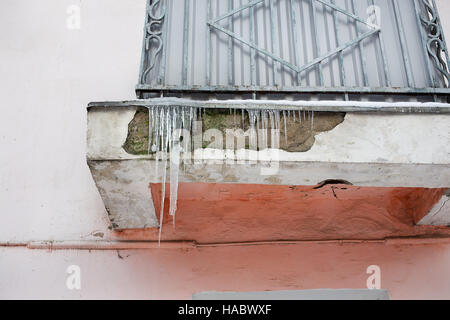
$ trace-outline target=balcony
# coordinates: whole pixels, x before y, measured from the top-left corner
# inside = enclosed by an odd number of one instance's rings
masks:
[[[154,0],[147,3],[141,64],[136,101],[90,102],[88,109],[88,163],[109,215],[112,229],[125,232],[130,229],[141,230],[132,239],[194,240],[201,242],[222,242],[279,240],[382,239],[391,237],[444,236],[449,235],[450,211],[449,123],[450,119],[448,53],[435,2],[386,0],[368,1],[336,0],[172,1]],[[164,225],[175,223],[175,212],[177,229]]]

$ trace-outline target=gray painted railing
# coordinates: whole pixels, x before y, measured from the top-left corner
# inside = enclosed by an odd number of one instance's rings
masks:
[[[136,89],[140,98],[174,94],[226,93],[251,95],[274,93],[287,95],[302,94],[339,94],[346,100],[351,95],[370,97],[374,95],[412,95],[430,100],[448,101],[450,76],[448,52],[436,5],[434,0],[147,0],[143,48],[139,82]]]

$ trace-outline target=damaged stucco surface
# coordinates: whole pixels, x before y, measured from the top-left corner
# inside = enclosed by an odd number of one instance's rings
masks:
[[[150,173],[148,161],[133,161],[133,165],[129,165],[128,161],[89,161],[88,163],[97,187],[103,199],[109,220],[113,229],[128,228],[141,228],[158,226],[153,203],[149,190]]]
[[[422,225],[447,226],[450,227],[450,188],[444,194],[440,200],[430,211],[418,224]]]
[[[133,157],[122,148],[128,134],[128,125],[135,116],[137,108],[133,107],[128,107],[126,108],[114,108],[106,110],[102,110],[101,108],[91,108],[88,113],[87,136],[87,159],[129,159]]]
[[[332,130],[338,125],[344,121],[345,113],[339,113],[323,112],[315,113],[313,118],[310,113],[302,113],[301,120],[296,112],[296,119],[293,114],[290,117],[286,111],[286,130],[284,124],[284,119],[282,115],[280,121],[280,134],[278,143],[281,150],[292,152],[305,152],[311,149],[315,142],[315,136],[320,133]],[[201,117],[203,133],[211,129],[220,131],[223,138],[222,145],[226,147],[227,130],[237,130],[241,129],[245,132],[250,129],[248,113],[246,111],[242,117],[241,110],[232,111],[223,109],[206,109]],[[136,155],[145,155],[149,153],[148,147],[149,129],[149,113],[147,108],[138,108],[133,119],[129,124],[128,135],[123,147],[128,153]],[[268,137],[268,145],[274,145],[270,139],[270,133]],[[205,149],[208,145],[209,141],[204,141],[203,146]],[[275,129],[271,127],[269,122],[268,130]],[[249,148],[247,139],[246,148]]]
[[[195,160],[188,154],[179,178],[180,182],[195,182],[282,185],[315,185],[329,179],[345,180],[357,186],[380,187],[405,187],[448,188],[450,179],[450,132],[448,115],[410,115],[358,114],[350,113],[330,117],[321,126],[320,115],[315,117],[315,126],[319,132],[314,132],[313,142],[311,146],[300,141],[294,147],[307,147],[303,152],[289,152],[282,150],[267,150],[259,151],[200,149],[195,151]],[[95,108],[88,109],[88,162],[95,181],[107,208],[113,229],[157,227],[158,223],[148,184],[162,182],[161,165],[157,171],[153,155],[148,155],[148,114],[137,107],[121,108]],[[234,115],[222,115],[222,123],[234,122]],[[213,125],[206,113],[205,130]],[[288,135],[296,136],[292,123]],[[271,174],[263,174],[264,168],[270,168]]]
[[[280,163],[276,174],[268,176],[261,174],[261,164],[245,162],[235,162],[229,163],[225,161],[210,160],[186,165],[180,172],[179,181],[183,183],[253,184],[264,185],[290,185],[315,186],[324,181],[331,179],[347,181],[357,186],[384,187],[414,187],[437,188],[450,182],[450,172],[441,166],[419,165],[404,165],[392,164],[388,165],[370,164],[295,162],[284,162]],[[136,160],[112,160],[88,161],[93,177],[105,203],[113,229],[119,229],[153,227],[158,227],[157,217],[149,187],[149,183],[160,183],[162,179],[161,165],[156,169],[156,161],[150,160],[134,159]],[[425,175],[429,177],[429,181],[422,179]]]
[[[365,114],[347,113],[343,122],[339,124],[333,129],[316,135],[314,144],[307,152],[288,152],[277,150],[276,155],[278,161],[304,161],[350,163],[362,163],[431,164],[449,165],[450,153],[450,115],[409,115]],[[128,136],[129,124],[133,119],[138,108],[90,108],[88,114],[88,137],[87,156],[88,160],[135,159],[149,158],[145,155],[135,155],[127,153],[123,148]],[[203,159],[225,159],[226,151],[205,149],[201,151]],[[244,161],[255,158],[255,153],[236,150],[236,156]],[[257,153],[256,158],[270,159],[270,151],[265,150]]]

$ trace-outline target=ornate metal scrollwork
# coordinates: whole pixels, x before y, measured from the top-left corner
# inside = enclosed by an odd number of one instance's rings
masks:
[[[450,81],[449,62],[448,53],[443,34],[442,25],[441,27],[439,16],[436,9],[434,0],[421,0],[425,7],[426,15],[420,17],[421,21],[425,28],[427,37],[426,42],[427,50],[429,55],[438,71],[441,73],[446,80],[447,86]]]
[[[156,12],[161,5],[161,0],[148,0],[146,22],[144,32],[145,60],[144,62],[146,66],[141,75],[141,83],[145,83],[147,76],[150,71],[154,69],[158,57],[163,49],[164,43],[163,27],[165,20],[167,7],[162,8],[158,16]]]

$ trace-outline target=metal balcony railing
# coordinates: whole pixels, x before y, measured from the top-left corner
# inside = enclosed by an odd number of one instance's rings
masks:
[[[449,56],[436,5],[433,0],[147,0],[143,47],[139,82],[136,89],[139,98],[145,98],[164,95],[207,94],[228,93],[234,96],[249,94],[255,96],[264,94],[293,95],[342,95],[346,100],[351,95],[382,98],[408,95],[421,99],[440,101],[448,101],[450,76],[449,67]]]

